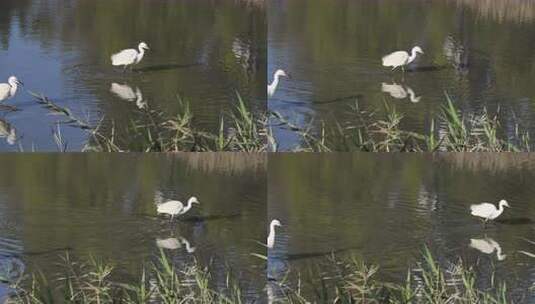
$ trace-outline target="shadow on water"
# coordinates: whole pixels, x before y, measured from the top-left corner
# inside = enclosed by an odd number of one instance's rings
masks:
[[[441,71],[452,67],[448,65],[429,65],[427,66],[420,66],[410,67],[405,69],[406,72],[424,72]]]
[[[39,251],[28,251],[23,253],[23,255],[28,256],[39,256],[53,254],[60,254],[72,251],[75,249],[71,247],[63,247],[61,248],[55,248],[47,250]]]
[[[219,215],[199,216],[195,216],[187,217],[183,219],[181,219],[181,221],[186,222],[200,222],[217,220],[230,219],[241,217],[241,213],[236,213],[238,214],[224,215]]]
[[[280,103],[289,104],[300,106],[307,106],[312,104],[315,105],[330,104],[342,102],[355,101],[355,100],[363,98],[365,96],[362,94],[354,94],[356,95],[352,95],[334,98],[335,99],[322,100],[307,102],[296,101],[282,100],[280,99],[278,100]]]
[[[533,224],[534,222],[532,219],[523,217],[518,217],[520,218],[499,219],[494,221],[497,223],[508,225],[524,225]]]
[[[341,253],[344,253],[348,251],[359,249],[362,247],[358,246],[351,246],[353,247],[348,247],[336,249],[328,251],[304,252],[306,253],[291,254],[285,255],[286,260],[291,261],[312,258],[330,256],[337,255]]]
[[[175,219],[180,222],[191,222],[195,223],[197,222],[212,221],[230,219],[231,219],[243,216],[242,215],[241,213],[226,215],[215,215],[199,216],[195,215],[182,218],[176,218],[172,220],[175,221]],[[156,220],[160,219],[169,221],[169,217],[157,216],[149,214],[141,214],[139,215],[145,217]]]
[[[167,64],[155,65],[138,68],[134,68],[133,71],[136,72],[154,72],[172,70],[186,68],[201,66],[203,64],[199,62],[195,62],[197,63],[181,64]]]
[[[9,112],[20,111],[20,109],[14,106],[9,105],[5,104],[0,104],[0,111],[7,111]]]

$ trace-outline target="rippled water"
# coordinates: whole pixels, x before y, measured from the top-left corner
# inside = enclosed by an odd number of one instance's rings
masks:
[[[475,267],[479,275],[485,280],[489,279],[495,267],[497,279],[511,279],[513,288],[525,288],[531,285],[535,277],[535,262],[519,251],[535,252],[535,246],[526,240],[534,241],[535,229],[535,211],[533,186],[535,163],[535,156],[458,154],[440,155],[333,154],[269,155],[268,218],[279,218],[283,224],[274,249],[268,253],[273,264],[267,267],[274,277],[288,270],[295,274],[302,273],[304,283],[311,265],[328,265],[326,256],[333,253],[339,258],[354,256],[381,266],[380,277],[399,282],[404,279],[409,268],[415,268],[424,246],[428,246],[443,266],[455,261],[459,256],[465,258],[468,264]],[[497,221],[484,229],[480,221],[469,214],[469,205],[487,201],[495,204],[501,199],[507,199],[511,206]],[[324,266],[320,272],[329,277],[331,268]],[[495,251],[486,253],[485,243]],[[311,280],[318,284],[316,277]]]
[[[236,103],[236,91],[249,103],[255,112],[265,112],[266,24],[263,8],[240,1],[229,0],[217,1],[197,1],[177,0],[167,1],[123,0],[108,2],[85,0],[62,1],[58,0],[5,0],[0,2],[0,82],[6,82],[9,75],[17,75],[25,84],[25,89],[44,94],[60,105],[71,109],[75,115],[95,125],[100,123],[107,134],[113,127],[122,141],[132,140],[124,131],[133,120],[141,123],[147,119],[139,105],[147,104],[150,109],[166,112],[170,117],[179,110],[177,94],[189,102],[198,128],[212,131],[218,128],[221,114],[232,109]],[[51,131],[56,121],[65,119],[50,114],[35,102],[27,92],[22,91],[7,103],[21,110],[14,113],[1,108],[0,115],[0,150],[57,150]],[[150,49],[134,72],[123,73],[110,65],[110,56],[119,50],[135,47],[141,41],[146,41]],[[65,125],[61,131],[71,150],[80,150],[87,141],[88,133]],[[11,129],[16,129],[18,142],[13,144],[5,140]]]
[[[229,266],[241,282],[245,298],[258,298],[265,283],[257,278],[265,278],[265,262],[250,255],[256,253],[265,254],[265,249],[256,242],[266,239],[266,204],[265,155],[204,154],[200,155],[89,155],[44,155],[28,156],[0,155],[0,232],[0,282],[13,282],[23,273],[27,274],[39,269],[51,279],[56,278],[61,258],[67,251],[72,257],[83,259],[93,256],[112,262],[127,281],[139,276],[143,262],[155,261],[161,247],[175,263],[190,261],[195,257],[204,265],[211,265],[215,285],[224,287]],[[178,199],[185,202],[193,194],[202,202],[180,220],[171,223],[168,218],[156,215],[155,202],[164,199]]]
[[[282,68],[292,74],[292,79],[282,81],[276,94],[268,102],[268,109],[278,112],[297,125],[306,126],[313,120],[312,129],[319,130],[321,120],[331,127],[337,122],[344,127],[354,120],[350,108],[357,100],[361,108],[382,110],[385,101],[392,103],[404,117],[401,128],[427,133],[432,119],[446,102],[445,92],[452,96],[457,106],[466,114],[480,113],[485,106],[492,112],[500,108],[502,125],[506,133],[512,133],[517,123],[533,132],[535,113],[532,106],[535,91],[531,81],[534,77],[535,9],[533,2],[524,0],[508,1],[434,0],[399,1],[345,0],[340,1],[322,0],[274,0],[269,2],[268,15],[268,82],[276,69]],[[394,73],[380,64],[382,56],[398,50],[408,51],[415,45],[421,46],[425,53],[417,58],[404,76],[400,71]],[[274,132],[282,149],[290,149],[299,145],[299,138],[284,127],[277,127]]]

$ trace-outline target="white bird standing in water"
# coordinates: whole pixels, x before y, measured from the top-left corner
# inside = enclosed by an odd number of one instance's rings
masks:
[[[270,229],[269,234],[267,240],[267,248],[273,248],[275,243],[275,227],[278,226],[282,226],[279,220],[275,219],[271,221],[270,225]]]
[[[418,53],[424,54],[422,49],[418,46],[412,48],[411,54],[409,57],[409,53],[405,51],[397,51],[382,57],[382,62],[383,66],[388,67],[392,67],[392,71],[398,67],[401,67],[404,72],[404,66],[409,64],[414,61]]]
[[[274,94],[276,90],[281,77],[286,77],[290,78],[290,77],[284,70],[280,69],[278,69],[274,74],[272,83],[267,86],[267,91],[268,97],[272,97]]]
[[[16,76],[12,76],[8,78],[8,82],[6,83],[0,83],[0,102],[2,102],[5,100],[12,98],[16,94],[19,85],[21,86],[24,84],[18,80]]]
[[[484,219],[485,223],[490,220],[493,220],[500,216],[504,210],[504,207],[510,207],[507,201],[502,199],[499,203],[499,208],[492,204],[488,203],[475,204],[470,206],[472,216],[480,217]]]
[[[169,214],[171,217],[171,221],[175,215],[182,215],[189,211],[192,207],[192,203],[200,204],[196,197],[191,197],[188,201],[186,206],[183,205],[180,201],[172,200],[162,203],[157,205],[157,213],[160,214]]]
[[[497,260],[502,261],[508,256],[502,253],[501,245],[491,238],[485,238],[483,239],[471,239],[470,242],[470,247],[471,247],[480,251],[483,253],[488,254],[492,254],[496,250]]]
[[[145,42],[141,42],[138,46],[138,50],[134,49],[126,49],[119,52],[111,56],[112,66],[124,66],[123,72],[129,66],[137,64],[144,58],[145,50],[149,50],[148,46]]]

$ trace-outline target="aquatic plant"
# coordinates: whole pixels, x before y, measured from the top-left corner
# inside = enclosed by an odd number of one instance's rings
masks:
[[[416,303],[437,304],[471,304],[476,303],[491,304],[519,303],[524,295],[512,295],[505,282],[497,282],[493,276],[483,283],[484,278],[478,277],[476,270],[472,267],[465,264],[462,259],[446,267],[440,265],[431,253],[429,249],[425,248],[422,253],[422,257],[414,269],[408,269],[405,281],[401,283],[385,282],[378,277],[380,270],[379,266],[367,264],[358,259],[353,258],[343,261],[336,261],[332,268],[339,269],[338,279],[332,284],[322,283],[315,287],[316,298],[306,298],[299,290],[293,293],[285,292],[288,296],[288,303],[302,304],[307,303],[379,303],[402,304]],[[333,277],[327,278],[320,277],[321,282],[332,281]],[[491,286],[486,289],[480,289],[482,285]]]
[[[115,121],[106,121],[103,117],[98,124],[93,126],[87,121],[77,116],[68,108],[55,103],[42,94],[31,93],[35,98],[36,102],[51,113],[65,119],[57,121],[52,132],[54,141],[60,152],[68,152],[68,140],[62,136],[61,125],[67,125],[84,130],[88,133],[88,141],[82,150],[86,152],[92,151],[103,152],[167,152],[190,151],[219,151],[262,152],[267,150],[267,142],[271,135],[267,125],[267,118],[263,115],[256,116],[249,108],[244,100],[237,94],[237,104],[231,113],[223,113],[220,120],[220,126],[217,133],[206,132],[194,126],[194,115],[191,111],[188,102],[177,96],[178,110],[176,114],[170,115],[162,111],[147,106],[140,110],[140,116],[135,119],[131,119],[129,123],[121,126]]]
[[[247,106],[239,94],[237,94],[237,104],[232,112],[221,116],[219,130],[216,134],[200,130],[193,125],[194,115],[190,110],[188,102],[178,97],[179,112],[170,117],[164,112],[146,108],[145,116],[142,121],[132,121],[122,132],[126,134],[127,141],[122,141],[117,137],[116,126],[112,123],[111,132],[104,132],[100,126],[93,129],[91,135],[92,139],[85,150],[113,152],[118,151],[172,152],[183,151],[224,151],[261,152],[266,150],[267,133],[262,118],[257,118]]]
[[[178,268],[172,263],[162,250],[157,260],[144,268],[137,282],[129,283],[118,282],[115,278],[115,267],[110,263],[94,258],[90,258],[85,262],[76,261],[67,253],[63,258],[62,263],[57,266],[61,269],[52,283],[40,272],[32,275],[27,286],[20,285],[14,286],[17,291],[9,300],[10,303],[33,303],[38,304],[69,303],[170,303],[235,304],[243,303],[240,289],[229,276],[227,280],[227,286],[222,290],[217,291],[210,286],[212,279],[208,268],[202,267],[195,261]]]
[[[292,275],[287,276],[281,281],[268,283],[268,288],[281,288],[278,296],[273,297],[273,290],[268,290],[268,298],[276,303],[304,304],[309,303],[330,303],[334,304],[375,303],[406,304],[412,303],[441,304],[495,304],[522,303],[529,291],[522,295],[518,288],[509,290],[505,281],[498,281],[494,274],[489,277],[480,277],[474,267],[468,265],[461,259],[446,265],[437,261],[429,249],[425,248],[414,268],[410,268],[404,281],[400,283],[387,282],[380,278],[380,266],[370,265],[357,258],[339,260],[332,256],[327,259],[336,275],[327,275],[318,268],[310,270],[310,275],[316,282],[302,282],[299,274],[296,282],[290,282]],[[213,288],[213,278],[208,268],[202,266],[196,261],[176,267],[162,251],[157,259],[144,267],[137,281],[126,283],[118,281],[115,275],[116,270],[114,266],[99,259],[91,258],[86,262],[78,262],[66,253],[60,266],[60,271],[53,282],[48,281],[43,273],[37,272],[24,282],[13,287],[18,291],[9,299],[10,303],[121,303],[169,303],[240,304],[248,301],[242,292],[231,271],[227,272],[226,285]]]
[[[529,132],[521,130],[520,125],[516,124],[513,134],[507,134],[499,122],[499,110],[492,115],[485,109],[477,115],[467,115],[460,112],[451,98],[446,93],[446,103],[442,108],[440,114],[431,120],[429,134],[424,134],[404,130],[400,127],[404,116],[398,112],[395,107],[385,101],[383,110],[375,110],[361,109],[357,101],[350,109],[353,119],[345,123],[335,122],[334,126],[328,127],[322,122],[318,131],[309,126],[301,127],[291,123],[279,113],[271,113],[272,120],[299,135],[302,144],[294,150],[312,152],[351,151],[387,152],[434,152],[439,151],[446,152],[480,152],[531,151]]]

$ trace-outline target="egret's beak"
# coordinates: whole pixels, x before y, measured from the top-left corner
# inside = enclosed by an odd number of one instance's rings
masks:
[[[23,86],[24,86],[24,83],[22,82],[17,80],[17,84]]]
[[[286,74],[287,78],[292,79],[292,75],[289,73]]]

